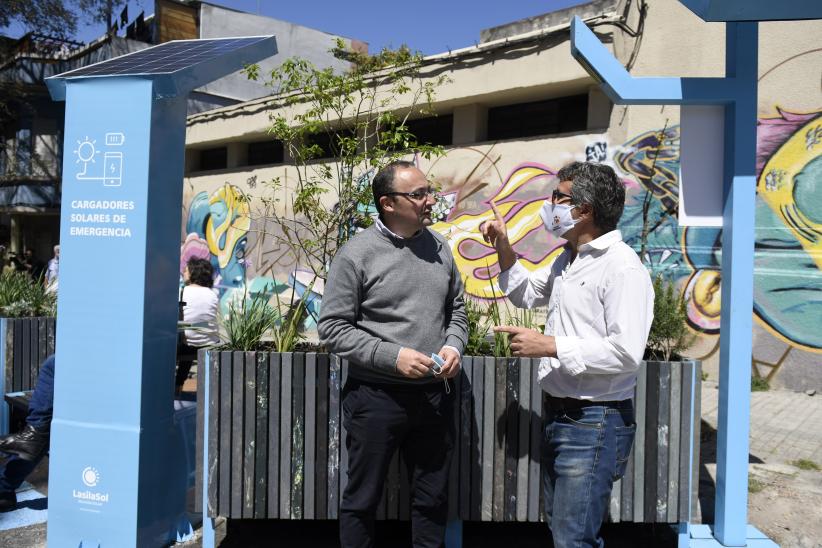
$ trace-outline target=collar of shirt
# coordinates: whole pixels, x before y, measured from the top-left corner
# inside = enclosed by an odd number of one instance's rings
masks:
[[[376,227],[379,232],[385,236],[400,240],[409,240],[415,238],[421,234],[422,230],[417,231],[416,233],[409,238],[405,238],[401,236],[396,234],[392,231],[383,223],[379,217],[378,217],[375,222]]]
[[[578,247],[578,253],[580,254],[587,253],[596,250],[604,250],[616,243],[622,241],[622,236],[620,230],[614,230],[604,234],[589,242]]]

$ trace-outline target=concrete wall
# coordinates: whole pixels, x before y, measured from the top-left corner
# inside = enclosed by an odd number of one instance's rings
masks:
[[[200,39],[274,34],[277,40],[278,54],[259,63],[261,76],[269,74],[272,69],[286,59],[296,56],[306,59],[321,68],[332,67],[340,71],[347,70],[348,63],[334,58],[329,52],[338,36],[303,26],[275,19],[237,11],[211,4],[203,3],[200,9]],[[272,90],[261,83],[251,81],[243,74],[238,72],[223,78],[199,89],[199,91],[241,100],[247,100],[265,96],[271,94]],[[346,44],[351,44],[353,40],[344,38]]]
[[[531,269],[548,265],[562,244],[540,228],[536,210],[555,185],[555,171],[572,160],[593,160],[612,164],[628,189],[625,212],[620,227],[626,240],[638,250],[642,228],[641,201],[648,192],[652,194],[652,225],[645,261],[651,271],[675,280],[686,299],[690,329],[699,337],[688,354],[703,359],[709,376],[717,375],[721,281],[720,229],[681,228],[666,210],[675,211],[678,203],[680,135],[679,109],[659,106],[630,107],[612,106],[594,92],[589,95],[589,130],[581,133],[494,142],[483,141],[483,114],[489,106],[558,96],[590,88],[592,82],[569,55],[567,35],[509,48],[483,50],[481,46],[430,59],[432,74],[447,72],[453,80],[438,91],[437,111],[454,114],[455,145],[434,161],[419,160],[420,167],[445,189],[435,229],[447,235],[466,281],[466,293],[477,299],[489,299],[496,258],[477,232],[480,222],[490,216],[487,203],[493,198],[501,205],[509,225],[525,227],[513,237],[515,248]],[[822,388],[822,298],[822,248],[818,236],[822,231],[822,124],[822,53],[815,38],[822,35],[822,22],[766,23],[760,27],[760,59],[756,241],[754,371],[776,385],[795,389]],[[273,282],[284,291],[299,290],[312,277],[270,233],[271,227],[257,217],[259,203],[240,200],[241,192],[259,196],[274,176],[293,186],[294,167],[286,165],[194,175],[186,178],[184,256],[209,256],[218,265],[225,281],[224,302],[242,287],[258,288]],[[720,76],[724,66],[724,27],[704,23],[674,0],[650,1],[641,43],[612,27],[599,27],[597,32],[614,32],[610,45],[624,63],[632,60],[635,75]],[[262,100],[189,118],[189,144],[193,148],[246,139],[264,132],[273,100]],[[640,22],[635,9],[629,14],[628,24],[636,29]],[[322,287],[315,287],[316,299],[321,299]]]

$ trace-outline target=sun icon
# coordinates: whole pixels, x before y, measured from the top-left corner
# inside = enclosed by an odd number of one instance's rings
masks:
[[[97,469],[93,467],[86,467],[82,472],[82,480],[85,485],[89,487],[95,487],[100,480],[100,475]]]
[[[82,173],[78,174],[80,176],[85,175],[89,163],[95,163],[95,156],[101,153],[95,149],[96,140],[92,140],[87,136],[82,140],[77,140],[77,147],[73,152],[77,157],[76,163],[82,163]]]

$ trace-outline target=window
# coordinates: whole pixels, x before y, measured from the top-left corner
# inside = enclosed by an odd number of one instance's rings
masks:
[[[27,176],[32,176],[32,155],[33,149],[32,136],[32,132],[30,128],[19,128],[16,134],[16,171],[18,175]]]
[[[223,146],[209,149],[205,149],[200,152],[200,171],[224,169],[227,167],[227,147]]]
[[[338,156],[338,152],[340,148],[339,138],[354,137],[354,130],[350,129],[344,129],[331,133],[325,131],[308,136],[308,145],[315,145],[319,147],[321,151],[319,154],[313,156],[312,159],[317,160],[334,158]]]
[[[536,136],[585,130],[587,126],[588,102],[587,94],[583,94],[534,102],[516,104],[490,108],[488,112],[488,140],[497,140]]]
[[[421,144],[447,146],[452,144],[453,134],[453,114],[409,120],[406,124],[410,133],[416,137],[416,141]]]
[[[248,144],[248,156],[247,163],[249,166],[270,164],[276,164],[283,163],[284,159],[284,150],[282,141],[276,140],[270,140],[268,141],[254,142]]]

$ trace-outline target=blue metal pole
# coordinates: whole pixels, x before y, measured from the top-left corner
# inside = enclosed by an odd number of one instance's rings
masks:
[[[5,384],[6,374],[6,362],[7,358],[6,351],[6,340],[8,332],[8,328],[9,324],[7,318],[0,318],[0,398],[3,398],[0,402],[0,435],[7,435],[9,432],[9,418],[10,410],[5,400],[6,388]]]
[[[747,528],[747,495],[752,337],[755,196],[758,24],[754,22],[728,22],[726,26],[726,63],[727,77],[737,80],[737,100],[726,107],[725,124],[725,176],[722,247],[722,282],[718,441],[717,446],[717,480],[714,537],[725,546],[746,546]]]

